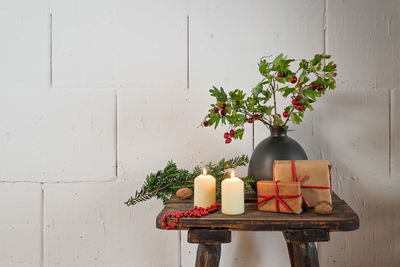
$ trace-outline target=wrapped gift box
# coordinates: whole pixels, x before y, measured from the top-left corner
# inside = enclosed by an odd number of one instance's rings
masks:
[[[257,195],[258,201],[257,205],[259,210],[266,211],[287,213],[291,213],[300,214],[302,211],[302,198],[300,184],[299,182],[292,182],[270,181],[257,181]]]
[[[331,193],[331,165],[329,161],[325,160],[297,160],[293,161],[289,160],[274,160],[274,180],[278,180],[284,182],[296,181],[301,183],[301,188],[304,201],[309,207],[314,207],[321,201],[325,201],[332,204]]]

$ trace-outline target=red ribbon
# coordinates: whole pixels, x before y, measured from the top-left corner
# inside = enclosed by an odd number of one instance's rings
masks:
[[[262,198],[264,199],[260,201],[255,204],[255,206],[258,206],[267,201],[273,198],[275,199],[276,210],[279,214],[280,212],[279,202],[288,212],[291,212],[291,210],[283,200],[285,198],[297,198],[302,196],[302,194],[301,193],[297,195],[279,195],[279,191],[277,183],[280,181],[278,180],[279,181],[275,181],[274,186],[275,190],[275,194],[273,195],[257,195],[258,198]]]
[[[331,189],[331,186],[319,186],[301,185],[301,188],[305,188],[322,189]],[[293,160],[291,160],[291,165],[293,181],[295,182],[297,181],[296,174],[295,165],[295,161]],[[306,199],[302,195],[303,200],[307,206],[308,207],[310,207],[310,205]],[[299,180],[300,183],[307,177],[309,176],[305,174],[303,178]]]

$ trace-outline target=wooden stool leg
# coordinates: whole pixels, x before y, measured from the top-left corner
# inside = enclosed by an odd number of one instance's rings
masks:
[[[318,256],[317,250],[316,247],[315,242],[305,242],[295,241],[293,242],[287,242],[288,249],[291,265],[293,267],[319,267]]]
[[[329,241],[330,237],[329,230],[325,229],[305,229],[301,230],[287,230],[283,231],[283,234],[287,243],[291,266],[294,267],[317,267],[319,266],[317,249],[315,243],[316,242]]]
[[[294,256],[293,248],[293,244],[289,242],[285,242],[287,243],[287,245],[289,256],[291,267],[295,267],[294,259],[293,254]]]
[[[221,253],[221,243],[227,243],[231,242],[231,232],[227,229],[221,229],[193,228],[188,230],[188,243],[198,243],[198,246],[195,267],[218,267],[220,259]]]
[[[220,258],[221,252],[221,244],[199,244],[198,246],[195,266],[198,267],[218,267],[219,265]]]

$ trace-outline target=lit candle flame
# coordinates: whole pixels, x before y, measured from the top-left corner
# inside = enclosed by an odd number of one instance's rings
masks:
[[[235,176],[235,172],[233,170],[231,173],[231,178],[234,178]]]
[[[205,168],[203,168],[203,175],[207,175],[207,172]]]

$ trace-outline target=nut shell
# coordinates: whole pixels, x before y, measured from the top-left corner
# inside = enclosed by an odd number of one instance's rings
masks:
[[[324,201],[320,201],[315,207],[315,212],[319,214],[328,215],[326,214],[331,214],[333,210],[333,208],[330,203]]]
[[[183,188],[179,189],[176,193],[176,196],[181,199],[183,200],[186,199],[190,198],[193,194],[193,191],[191,189],[187,188]]]

